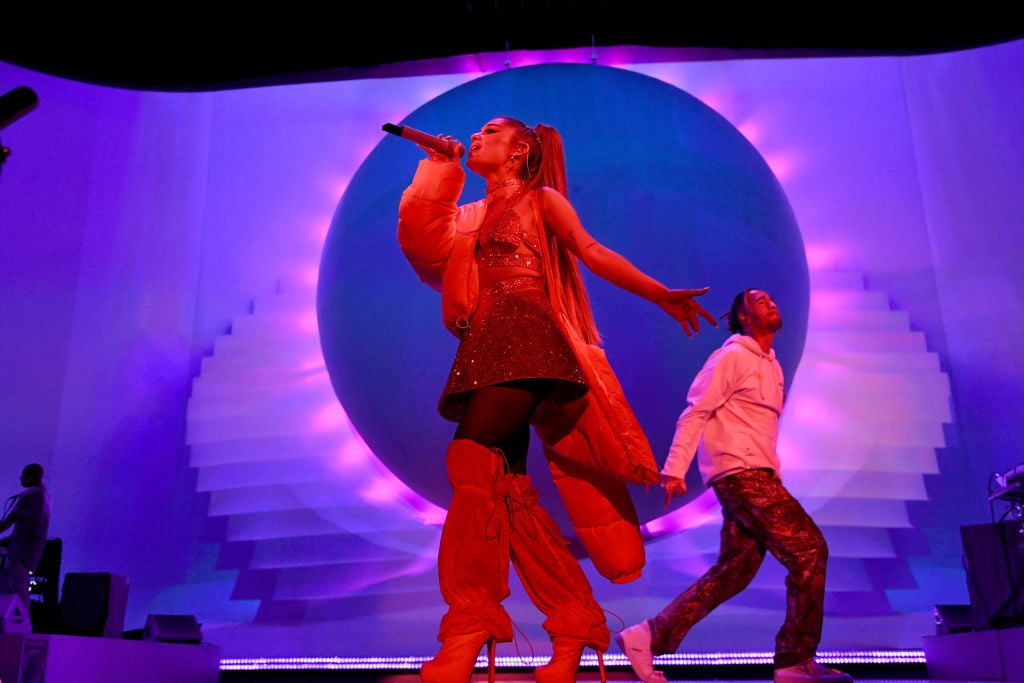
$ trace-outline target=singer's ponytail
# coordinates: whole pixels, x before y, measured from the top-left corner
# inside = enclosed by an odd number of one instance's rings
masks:
[[[548,272],[548,281],[554,284],[551,294],[567,321],[588,344],[600,344],[601,338],[594,320],[588,296],[575,255],[564,246],[553,232],[547,231],[550,258],[546,259],[545,266]],[[544,124],[538,124],[532,128],[515,119],[505,118],[517,128],[517,140],[526,143],[528,151],[521,170],[521,176],[529,189],[548,187],[567,197],[567,182],[563,142],[560,134],[554,127]]]

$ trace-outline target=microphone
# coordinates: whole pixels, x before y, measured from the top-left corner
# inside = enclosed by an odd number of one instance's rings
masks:
[[[427,147],[453,159],[462,157],[465,152],[464,146],[457,140],[445,140],[436,136],[433,136],[408,126],[403,126],[387,123],[382,126],[382,130]]]
[[[0,130],[14,122],[34,109],[38,104],[38,96],[30,87],[20,86],[0,96]]]

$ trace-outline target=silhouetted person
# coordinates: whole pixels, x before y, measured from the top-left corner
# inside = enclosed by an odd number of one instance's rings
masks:
[[[30,613],[30,575],[37,569],[47,540],[51,511],[51,497],[43,482],[43,466],[34,463],[24,466],[20,479],[23,490],[9,499],[8,506],[0,523],[0,533],[14,527],[11,535],[4,540],[7,546],[8,559],[0,578],[0,591],[20,596],[26,618]]]

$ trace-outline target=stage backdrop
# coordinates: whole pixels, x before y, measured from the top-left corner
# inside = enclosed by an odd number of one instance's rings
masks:
[[[1015,191],[1020,180],[1021,43],[923,57],[634,63],[620,50],[614,63],[562,54],[470,59],[446,74],[195,93],[139,92],[74,83],[0,64],[0,90],[29,85],[39,93],[40,107],[0,133],[11,152],[0,179],[5,456],[0,467],[13,495],[24,462],[43,462],[54,498],[53,535],[64,539],[64,571],[108,571],[130,577],[126,627],[141,627],[149,613],[193,613],[227,657],[431,655],[441,613],[434,561],[444,509],[443,448],[453,429],[432,411],[456,343],[441,326],[438,295],[417,281],[394,240],[397,199],[421,155],[414,145],[381,132],[386,121],[467,139],[489,117],[504,114],[556,126],[565,136],[571,197],[591,233],[673,287],[712,286],[704,302],[717,315],[745,285],[776,293],[786,322],[778,343],[790,390],[781,443],[785,480],[823,526],[832,551],[823,649],[916,648],[933,629],[933,605],[968,601],[957,528],[1002,512],[986,500],[990,474],[1013,466],[1023,357],[1009,342],[1023,326],[1012,316],[1024,278],[1016,261]],[[689,339],[659,309],[587,276],[607,351],[661,461],[699,362],[728,335],[722,326]],[[645,575],[631,584],[613,587],[582,560],[614,630],[654,613],[714,561],[719,519],[714,501],[691,472],[691,494],[669,511],[657,491],[633,490],[648,541]],[[751,587],[693,630],[682,651],[769,651],[784,610],[783,570],[769,561]],[[514,578],[508,608],[537,655],[550,651],[540,620]],[[535,451],[532,466],[557,519],[564,520]],[[471,175],[463,199],[481,197],[481,183]]]

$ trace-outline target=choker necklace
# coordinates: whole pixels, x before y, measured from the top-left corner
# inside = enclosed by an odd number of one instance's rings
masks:
[[[524,181],[518,178],[509,178],[504,180],[493,183],[486,186],[486,193],[490,194],[496,190],[504,187],[513,186],[517,186],[521,189],[524,184]]]

